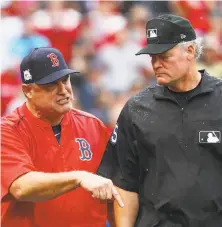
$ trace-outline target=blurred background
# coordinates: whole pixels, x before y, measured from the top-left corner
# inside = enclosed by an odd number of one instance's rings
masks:
[[[1,56],[1,116],[9,113],[25,101],[21,88],[19,65],[23,57],[27,55],[33,48],[38,47],[53,46],[62,52],[69,67],[81,72],[81,76],[77,79],[71,79],[75,97],[75,107],[91,113],[95,115],[112,129],[122,108],[128,98],[147,86],[156,83],[148,55],[135,56],[136,52],[146,45],[145,26],[146,22],[153,17],[165,13],[171,13],[183,16],[190,20],[194,27],[198,36],[203,38],[204,54],[198,62],[198,69],[205,69],[215,77],[222,78],[222,1],[139,1],[105,1],[99,0],[95,1],[1,1],[1,40],[0,44]]]

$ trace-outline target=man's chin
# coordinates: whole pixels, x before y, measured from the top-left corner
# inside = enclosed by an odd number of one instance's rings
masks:
[[[169,82],[165,79],[163,78],[157,78],[157,83],[160,85],[164,85],[164,86],[168,85]]]
[[[63,114],[67,113],[68,112],[73,108],[72,105],[73,104],[68,103],[70,104],[67,104],[60,106],[56,109],[58,113]]]

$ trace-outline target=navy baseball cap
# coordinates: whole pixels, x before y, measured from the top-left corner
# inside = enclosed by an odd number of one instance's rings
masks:
[[[44,47],[40,47],[42,48],[36,48],[27,56],[22,60],[20,67],[22,82],[26,84],[34,83],[39,84],[46,84],[51,83],[69,74],[72,75],[79,75],[77,71],[68,68],[68,67],[60,51],[54,48]]]
[[[194,30],[189,20],[179,16],[169,14],[165,14],[154,18],[147,22],[146,27],[147,46],[139,51],[136,55],[147,54],[159,54],[164,52],[172,48],[178,44],[179,43],[194,40],[196,39],[196,35]]]

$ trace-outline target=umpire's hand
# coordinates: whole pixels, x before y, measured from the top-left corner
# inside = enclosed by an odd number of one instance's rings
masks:
[[[105,200],[109,200],[113,198],[117,201],[120,207],[123,207],[124,205],[122,200],[119,194],[116,189],[111,180],[97,175],[91,173],[87,173],[82,179],[80,182],[80,186],[87,190],[91,192],[93,197],[98,199]]]

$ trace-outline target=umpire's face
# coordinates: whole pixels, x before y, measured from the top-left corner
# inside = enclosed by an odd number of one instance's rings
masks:
[[[26,85],[23,84],[23,90],[28,100],[29,104],[32,108],[38,115],[42,115],[49,118],[54,116],[55,117],[60,116],[64,114],[69,111],[72,107],[73,99],[73,94],[71,85],[70,80],[70,76],[68,75],[69,76],[65,76],[58,80],[52,83],[41,85],[36,84]]]
[[[193,63],[195,59],[195,49],[193,45],[192,44],[190,45],[185,47],[178,45],[169,50],[165,52],[160,54],[150,55],[152,59],[152,61],[151,59],[153,70],[154,70],[157,81],[158,84],[168,86],[174,86],[177,84],[186,80],[186,77],[189,78],[188,76],[190,71],[193,66]]]

